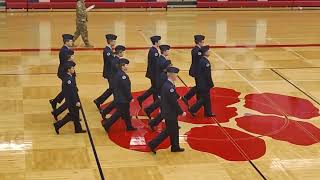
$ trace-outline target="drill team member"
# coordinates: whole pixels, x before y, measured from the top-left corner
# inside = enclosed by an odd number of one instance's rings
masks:
[[[203,46],[200,51],[203,55],[203,56],[200,60],[198,68],[198,73],[196,85],[198,90],[199,96],[199,98],[195,104],[189,108],[189,111],[193,117],[195,114],[203,105],[204,109],[205,117],[212,117],[216,115],[211,111],[211,104],[210,91],[212,87],[214,87],[211,74],[211,65],[208,59],[210,55],[209,46]]]
[[[112,58],[111,68],[111,72],[112,82],[115,75],[116,75],[119,70],[119,67],[120,61],[123,57],[126,49],[125,46],[119,45],[115,47],[115,54],[113,60]],[[111,112],[116,106],[116,104],[114,100],[105,108],[106,109],[100,110],[100,115],[101,113],[102,118],[106,118],[104,117]],[[113,84],[114,83],[111,83],[111,87]],[[114,94],[114,89],[113,92]]]
[[[58,116],[67,109],[67,104],[65,101],[59,108],[53,109],[53,111],[51,112],[54,117],[55,120],[58,120]],[[69,51],[68,54],[68,59],[66,63],[64,64],[68,63],[69,65],[71,64],[74,68],[76,65],[76,63],[74,61],[74,51]],[[63,67],[59,69],[60,72],[59,73],[61,77],[64,77],[66,73],[64,71],[64,67]],[[62,90],[59,94],[63,94],[60,96],[62,96],[64,100],[64,97]],[[74,76],[76,76],[75,72],[73,75]],[[76,84],[76,79],[75,81],[75,86]],[[77,89],[78,91],[78,88]]]
[[[63,34],[62,36],[64,45],[62,47],[60,50],[59,55],[59,65],[57,75],[61,80],[63,80],[64,74],[63,69],[64,65],[68,60],[71,53],[73,56],[74,51],[70,48],[73,46],[73,36],[69,34]],[[57,104],[62,102],[64,98],[62,91],[53,99],[49,100],[49,102],[54,110],[55,109],[56,109]]]
[[[74,121],[75,133],[85,133],[86,131],[82,129],[80,122],[79,113],[79,109],[81,106],[79,96],[77,90],[78,92],[75,81],[75,76],[73,75],[75,72],[74,66],[73,66],[72,62],[66,62],[64,66],[65,71],[66,73],[63,79],[62,89],[67,105],[69,112],[63,119],[54,123],[54,127],[57,134],[59,134],[59,129],[64,126],[64,125],[70,121]]]
[[[165,68],[161,74],[160,77],[159,83],[157,83],[157,87],[160,91],[161,93],[161,89],[163,85],[167,80],[168,78],[167,73],[167,69],[172,66],[171,61],[169,60],[165,62],[164,66]],[[156,118],[150,120],[148,124],[150,128],[150,129],[154,131],[154,127],[156,127],[163,119],[161,112],[155,117]],[[154,105],[154,109],[158,109],[156,108],[160,107],[161,102],[161,98],[160,96],[159,101],[156,101],[157,103],[158,104]],[[180,96],[177,97],[180,98]]]
[[[154,80],[155,88],[154,88],[157,94],[157,96],[159,96],[160,92],[160,76],[163,71],[167,66],[167,64],[170,47],[169,45],[160,45],[159,47],[161,54],[156,62],[154,72],[155,70],[154,76]],[[149,119],[151,119],[151,118],[150,114],[155,110],[156,110],[160,102],[159,98],[157,98],[152,104],[145,108],[144,107],[144,112],[145,112]]]
[[[179,96],[176,91],[174,83],[175,82],[177,78],[177,74],[179,71],[179,69],[174,67],[170,67],[169,69],[168,67],[168,79],[163,85],[161,91],[161,105],[160,105],[162,115],[165,120],[166,128],[155,138],[148,143],[148,145],[151,151],[155,154],[156,154],[156,148],[169,136],[170,136],[171,148],[171,152],[182,152],[185,150],[179,146],[179,136],[178,115],[186,116],[184,115],[186,115],[185,111],[184,113],[178,103],[178,98]]]
[[[105,129],[107,132],[111,126],[121,117],[125,122],[127,131],[131,131],[136,130],[136,128],[132,126],[130,111],[130,104],[133,100],[133,98],[131,92],[131,82],[128,75],[126,74],[128,67],[129,62],[127,59],[121,58],[119,61],[119,69],[112,81],[113,85],[114,95],[114,103],[115,101],[117,111],[109,118],[107,120],[104,116],[104,120],[102,121],[102,125]]]
[[[109,87],[103,94],[96,99],[94,101],[95,104],[100,111],[100,105],[109,98],[112,94],[111,79],[112,81],[112,63],[114,56],[113,52],[112,50],[116,43],[117,36],[112,34],[107,34],[105,37],[107,42],[107,46],[105,48],[103,52],[103,58],[104,62],[103,71],[103,77],[108,81]]]
[[[195,79],[195,83],[197,80],[197,74],[198,66],[201,56],[202,58],[202,54],[200,51],[201,47],[205,44],[204,43],[205,36],[201,35],[195,35],[194,38],[195,44],[196,44],[194,48],[192,49],[191,54],[192,58],[192,62],[189,71],[189,75]],[[197,87],[195,86],[188,91],[186,95],[182,97],[182,101],[188,106],[189,105],[188,102],[193,96],[197,95],[197,100],[198,98],[198,94]]]
[[[147,71],[145,76],[150,79],[151,83],[151,87],[141,95],[137,98],[138,102],[141,108],[144,100],[145,100],[151,95],[153,95],[153,100],[156,101],[158,97],[157,98],[155,79],[155,68],[157,60],[159,56],[159,54],[158,49],[160,44],[161,36],[152,36],[151,38],[152,46],[149,50],[148,54],[148,58]]]

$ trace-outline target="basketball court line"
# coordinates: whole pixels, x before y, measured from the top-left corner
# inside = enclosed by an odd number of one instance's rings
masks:
[[[282,48],[297,47],[320,47],[320,44],[315,43],[313,44],[255,44],[249,45],[251,44],[245,45],[212,45],[209,47],[218,49],[235,48],[277,48],[284,47]],[[31,52],[48,51],[52,52],[53,51],[60,51],[60,48],[13,48],[11,49],[0,49],[0,52]],[[100,51],[104,49],[99,47],[95,48],[79,48],[75,47],[77,48],[72,48],[76,51]],[[151,47],[126,47],[126,50],[147,50]],[[171,49],[190,49],[194,47],[195,46],[191,46],[187,45],[185,46],[171,46]]]
[[[99,159],[99,157],[96,150],[94,142],[92,136],[88,123],[86,117],[81,100],[80,99],[81,108],[80,106],[81,113],[83,117],[87,131],[87,132],[91,146],[98,169],[101,179],[101,180],[105,180],[105,179],[102,169]]]

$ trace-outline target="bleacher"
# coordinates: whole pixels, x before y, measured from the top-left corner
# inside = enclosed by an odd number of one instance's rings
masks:
[[[6,3],[7,9],[74,9],[76,6],[76,0],[49,0],[45,1],[31,0],[6,0]],[[86,5],[89,6],[94,4],[96,8],[166,8],[167,6],[167,2],[163,1],[159,1],[137,0],[127,0],[123,2],[113,2],[106,0],[86,0]]]
[[[201,8],[246,8],[279,7],[320,7],[320,0],[197,0],[196,7]],[[6,8],[9,9],[74,9],[76,5],[76,0],[6,0]],[[167,1],[159,0],[161,1],[149,0],[124,0],[120,2],[115,2],[112,0],[86,0],[86,5],[89,6],[95,4],[97,8],[151,8],[168,8],[168,5]]]

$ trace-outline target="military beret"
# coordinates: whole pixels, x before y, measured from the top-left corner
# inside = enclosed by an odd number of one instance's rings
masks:
[[[77,64],[73,61],[69,61],[65,62],[63,66],[64,68],[63,67],[64,71],[66,71],[72,67],[73,67]]]
[[[107,40],[116,40],[117,38],[117,36],[113,34],[106,34],[105,37]]]
[[[74,36],[70,34],[63,34],[62,36],[63,40],[73,40],[73,38]]]
[[[153,43],[157,42],[161,40],[161,36],[153,36],[150,38],[152,42]]]
[[[202,47],[201,46],[200,52],[204,53],[203,54],[209,50],[209,48],[210,50],[209,45],[207,45]]]
[[[179,71],[179,69],[175,67],[169,67],[167,70],[168,73],[178,73]]]
[[[125,46],[119,45],[115,47],[115,51],[117,52],[121,51],[125,51],[126,50]]]
[[[205,36],[201,35],[194,35],[194,40],[197,41],[201,41],[205,39]]]
[[[161,51],[166,51],[170,49],[170,46],[168,45],[160,45],[159,47]]]
[[[119,61],[120,64],[129,64],[129,60],[124,58],[120,58]]]

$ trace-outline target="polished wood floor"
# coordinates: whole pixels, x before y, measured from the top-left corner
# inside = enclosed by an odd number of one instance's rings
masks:
[[[105,46],[104,33],[114,33],[119,36],[118,43],[134,49],[126,52],[126,57],[131,60],[129,76],[132,80],[132,91],[145,90],[150,84],[144,76],[146,67],[146,58],[147,50],[137,50],[133,48],[150,46],[148,38],[156,33],[163,37],[163,42],[176,47],[193,45],[193,35],[200,33],[206,35],[206,43],[213,45],[225,45],[225,47],[214,49],[210,60],[213,67],[213,78],[216,86],[234,89],[241,92],[240,102],[231,106],[238,108],[238,117],[254,112],[243,108],[245,96],[250,93],[261,93],[266,92],[298,97],[309,100],[315,107],[319,108],[320,96],[320,26],[319,21],[320,11],[283,11],[217,12],[210,11],[194,12],[138,12],[116,13],[92,12],[89,16],[89,39],[97,49]],[[73,125],[69,124],[62,129],[60,135],[55,134],[52,124],[54,120],[50,113],[51,109],[47,100],[54,97],[60,89],[60,82],[56,75],[58,60],[58,51],[38,51],[37,49],[59,48],[61,44],[61,34],[75,32],[75,18],[73,13],[37,13],[0,13],[0,179],[7,180],[69,179],[80,180],[94,180],[100,177],[92,147],[87,134],[73,134]],[[178,180],[233,179],[238,180],[263,179],[258,170],[268,179],[318,179],[320,174],[320,143],[307,146],[301,146],[264,136],[260,137],[266,142],[266,155],[251,161],[229,161],[209,153],[192,150],[183,139],[181,145],[187,151],[180,154],[171,153],[168,149],[159,151],[158,155],[134,151],[120,147],[110,140],[100,124],[100,116],[92,100],[102,93],[106,86],[105,81],[102,77],[102,51],[93,49],[92,50],[76,51],[76,56],[79,91],[95,148],[105,177],[110,180]],[[190,49],[172,49],[170,56],[174,64],[181,69],[180,77],[190,88],[193,84],[193,79],[189,77],[187,72],[190,64]],[[237,126],[234,118],[221,125],[254,135]],[[294,118],[314,125],[320,129],[320,117],[305,120]],[[198,125],[182,124],[181,134]],[[238,48],[230,48],[235,45],[250,45],[250,47]],[[274,47],[255,47],[255,45],[275,45]],[[76,43],[79,47],[84,46],[79,39]],[[185,86],[179,80],[178,86]],[[81,125],[85,127],[83,120]]]

